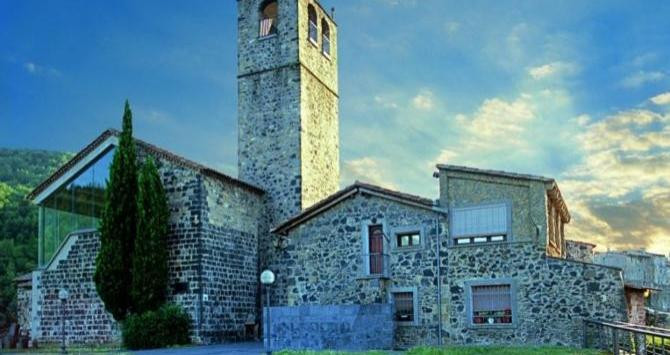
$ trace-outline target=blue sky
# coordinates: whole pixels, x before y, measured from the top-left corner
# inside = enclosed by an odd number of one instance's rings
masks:
[[[322,0],[324,7],[335,6],[338,25],[342,185],[357,178],[429,197],[437,197],[437,183],[431,176],[437,161],[556,177],[573,216],[567,237],[595,242],[602,248],[641,248],[664,253],[670,252],[670,10],[669,1],[526,1],[472,2],[392,0],[346,1]],[[119,127],[124,100],[128,97],[134,110],[136,136],[177,153],[236,175],[236,1],[4,1],[0,4],[0,146],[77,151],[107,127]]]

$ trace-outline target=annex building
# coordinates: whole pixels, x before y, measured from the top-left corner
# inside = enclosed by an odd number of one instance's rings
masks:
[[[454,343],[520,343],[581,345],[583,319],[627,320],[627,306],[621,270],[578,259],[579,243],[566,243],[563,226],[571,220],[569,209],[554,178],[442,164],[425,173],[434,175],[440,196],[421,197],[361,182],[352,182],[340,190],[338,114],[338,50],[336,21],[314,0],[238,0],[238,177],[232,177],[137,139],[138,160],[151,155],[157,162],[170,205],[169,260],[170,279],[169,300],[182,306],[193,317],[193,340],[208,343],[244,339],[248,326],[262,324],[260,271],[270,268],[278,277],[271,290],[273,306],[282,306],[273,320],[294,308],[321,315],[309,321],[317,326],[299,332],[308,338],[351,332],[350,342],[359,342],[355,329],[370,327],[381,340],[366,334],[365,347],[408,347],[419,344]],[[21,328],[36,342],[57,342],[60,338],[60,288],[68,289],[70,296],[66,303],[68,343],[98,343],[119,340],[119,328],[98,298],[92,278],[99,244],[97,231],[109,165],[119,137],[115,130],[106,130],[27,196],[39,206],[39,268],[18,281]],[[280,343],[296,326],[272,328],[273,339]],[[360,317],[375,317],[375,324],[355,324]],[[312,347],[325,347],[332,343],[315,341]]]

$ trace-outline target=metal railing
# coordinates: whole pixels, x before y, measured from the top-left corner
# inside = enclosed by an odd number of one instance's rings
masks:
[[[363,258],[367,265],[366,272],[367,270],[367,276],[376,276],[389,278],[390,274],[390,261],[389,263],[390,256],[389,254],[379,253],[372,253],[368,254],[363,254]]]
[[[624,354],[649,355],[666,354],[670,355],[670,329],[661,328],[631,324],[632,323],[598,321],[596,320],[584,320],[583,346],[586,348],[597,348],[610,350],[614,355]]]

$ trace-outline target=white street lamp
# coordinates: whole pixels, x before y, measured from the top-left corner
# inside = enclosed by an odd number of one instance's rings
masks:
[[[275,282],[275,274],[271,270],[267,269],[261,273],[260,278],[261,284],[265,287],[266,293],[267,323],[264,327],[266,328],[266,353],[271,355],[272,351],[271,349],[270,324],[270,307],[269,286]]]
[[[67,300],[69,296],[69,292],[65,288],[61,288],[58,293],[58,297],[61,302],[61,335],[62,339],[61,348],[61,354],[67,354],[66,349],[65,326],[65,305]]]

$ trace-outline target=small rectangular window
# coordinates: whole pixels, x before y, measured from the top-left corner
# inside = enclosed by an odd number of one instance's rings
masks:
[[[419,231],[415,232],[396,234],[397,246],[398,248],[415,247],[421,245],[421,236]]]
[[[472,286],[471,292],[472,296],[472,324],[477,325],[511,324],[513,319],[512,306],[511,285],[507,284],[501,285],[490,285]]]
[[[402,322],[414,322],[414,292],[393,292],[394,313],[394,317],[395,321]]]

